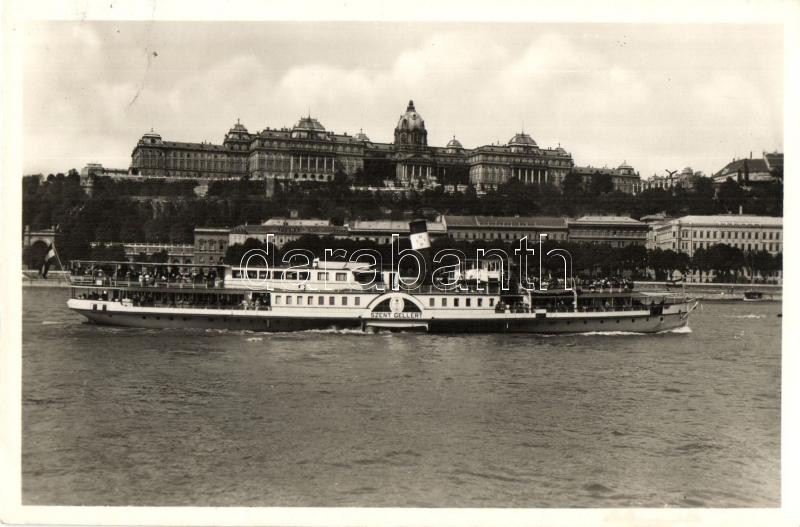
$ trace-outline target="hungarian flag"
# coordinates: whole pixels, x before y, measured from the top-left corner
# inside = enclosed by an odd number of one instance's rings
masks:
[[[56,256],[54,247],[52,243],[48,247],[48,251],[45,256],[41,267],[39,273],[42,278],[47,278],[47,274],[52,260]]]

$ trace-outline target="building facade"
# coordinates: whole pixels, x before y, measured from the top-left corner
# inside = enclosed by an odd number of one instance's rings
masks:
[[[725,244],[738,248],[744,252],[764,250],[774,255],[783,252],[782,217],[738,215],[691,215],[665,221],[654,227],[654,246],[665,250],[669,249],[687,254],[691,257],[698,248],[706,249],[715,244]]]
[[[635,171],[633,167],[624,162],[616,168],[610,168],[606,167],[600,168],[588,166],[575,166],[572,172],[580,176],[584,188],[588,189],[594,179],[600,176],[606,176],[610,178],[613,190],[635,195],[643,190],[643,183],[638,172]]]
[[[371,241],[380,245],[392,243],[392,237],[395,233],[400,237],[405,238],[410,235],[409,220],[358,220],[346,225],[349,238],[358,241]],[[444,237],[446,234],[446,226],[440,221],[427,221],[427,232],[431,241]]]
[[[455,240],[463,241],[486,240],[484,241],[501,240],[505,242],[515,242],[527,236],[531,244],[538,243],[540,234],[547,234],[547,241],[563,241],[568,239],[568,227],[566,219],[558,217],[546,217],[542,216],[526,217],[465,216],[457,215],[444,215],[443,220],[448,237]]]
[[[230,229],[226,228],[198,227],[194,227],[194,264],[205,265],[216,265],[225,263],[224,258],[226,252],[229,245],[229,237]]]
[[[142,136],[133,149],[130,174],[150,177],[167,177],[183,179],[239,179],[248,173],[248,157],[252,141],[251,136],[243,125],[238,122],[226,134],[222,144],[164,141],[161,136],[152,130]]]
[[[107,245],[105,246],[120,245],[123,247],[127,260],[131,262],[142,261],[142,255],[149,257],[156,253],[167,252],[167,262],[175,264],[192,264],[194,261],[194,246],[189,244],[149,243],[127,242],[91,242],[89,246]]]
[[[718,185],[724,183],[729,177],[740,185],[748,187],[754,185],[782,181],[783,177],[783,153],[777,152],[769,153],[764,151],[761,158],[753,158],[751,151],[749,158],[737,159],[733,160],[712,176],[714,183]]]
[[[624,247],[630,245],[637,245],[646,246],[650,228],[647,224],[631,218],[622,216],[600,216],[588,215],[569,221],[569,241],[577,243],[605,244],[615,247]]]
[[[694,188],[699,178],[707,177],[702,171],[695,171],[690,167],[686,167],[680,171],[667,171],[669,175],[661,176],[655,174],[651,177],[642,181],[642,190],[653,189],[661,189],[666,190],[679,187],[689,190]]]
[[[466,150],[455,137],[443,147],[428,145],[425,121],[417,111],[413,101],[409,101],[406,111],[401,115],[394,130],[392,143],[372,142],[363,131],[353,135],[330,132],[316,119],[310,116],[302,117],[293,128],[268,128],[252,134],[239,122],[232,126],[220,144],[166,141],[152,130],[141,137],[132,151],[129,173],[133,176],[207,180],[239,179],[246,176],[253,180],[265,180],[268,191],[277,183],[331,182],[338,173],[351,176],[360,171],[370,171],[376,166],[387,167],[395,185],[401,188],[434,188],[444,184],[453,186],[473,184],[480,193],[494,188],[515,178],[526,184],[548,184],[559,185],[574,166],[572,156],[560,146],[553,148],[540,147],[530,135],[524,132],[517,133],[504,145],[488,145]],[[636,192],[638,176],[631,167],[625,165],[613,170],[615,188],[628,192]]]
[[[264,243],[269,242],[281,249],[285,244],[296,240],[305,235],[311,235],[321,237],[331,236],[337,238],[348,238],[347,227],[331,225],[329,221],[323,220],[297,220],[280,218],[269,220],[263,224],[253,225],[242,225],[231,228],[228,240],[229,245],[244,244],[247,239],[254,239]]]

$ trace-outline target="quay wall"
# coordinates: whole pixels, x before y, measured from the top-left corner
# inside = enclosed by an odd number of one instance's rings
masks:
[[[710,301],[737,301],[742,300],[745,291],[756,291],[762,293],[764,300],[782,301],[782,286],[769,284],[737,284],[715,283],[686,283],[679,286],[673,286],[669,289],[677,291],[684,290],[699,299]],[[667,286],[666,282],[637,281],[634,288],[641,291],[664,290]]]

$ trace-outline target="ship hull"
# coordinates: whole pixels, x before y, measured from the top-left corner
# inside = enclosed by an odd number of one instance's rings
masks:
[[[169,328],[186,328],[240,330],[267,332],[281,332],[332,329],[349,329],[371,331],[424,331],[432,333],[530,333],[553,334],[595,332],[620,332],[653,333],[671,330],[685,326],[688,320],[688,306],[655,315],[647,312],[555,313],[539,316],[528,314],[494,313],[477,317],[424,317],[412,320],[373,319],[369,317],[295,316],[282,316],[271,311],[156,309],[124,307],[117,302],[92,302],[72,300],[68,306],[92,323],[102,325],[158,329]]]

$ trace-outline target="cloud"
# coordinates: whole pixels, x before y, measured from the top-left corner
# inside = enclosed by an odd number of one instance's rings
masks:
[[[97,160],[112,166],[128,166],[133,143],[152,126],[169,140],[219,141],[238,116],[250,130],[291,125],[309,110],[330,130],[353,133],[362,128],[374,141],[391,141],[393,129],[409,98],[425,118],[430,144],[444,145],[454,133],[467,148],[508,139],[523,126],[543,146],[563,145],[579,164],[612,165],[628,159],[644,176],[671,166],[690,166],[710,172],[723,160],[755,150],[782,147],[782,40],[773,36],[761,40],[758,28],[644,26],[454,25],[368,25],[313,28],[280,25],[201,25],[72,23],[40,26],[31,29],[25,68],[25,166],[27,171],[55,171]],[[339,33],[353,38],[334,38]]]

